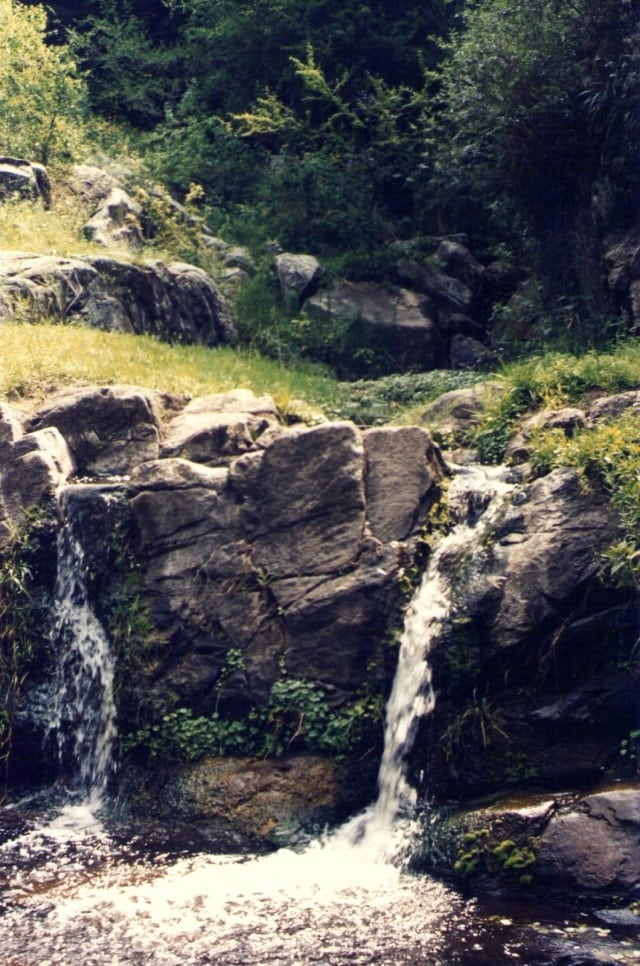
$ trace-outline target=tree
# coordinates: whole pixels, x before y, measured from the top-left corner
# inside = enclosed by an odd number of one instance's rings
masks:
[[[509,221],[529,226],[548,273],[556,273],[558,285],[579,281],[583,269],[576,249],[577,239],[595,231],[593,201],[599,191],[603,196],[602,225],[611,225],[617,211],[627,207],[637,189],[640,88],[638,29],[640,6],[637,0],[482,0],[466,9],[463,28],[453,39],[436,81],[439,86],[437,121],[427,140],[432,171],[431,190],[449,224],[480,219],[506,233]]]
[[[85,88],[67,47],[47,45],[47,15],[43,7],[25,7],[10,0],[0,0],[0,151],[8,155],[28,157],[46,164],[54,158],[60,159],[72,156],[79,142],[81,124],[85,109]]]

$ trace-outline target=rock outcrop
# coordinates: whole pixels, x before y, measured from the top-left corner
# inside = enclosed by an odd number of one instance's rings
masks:
[[[423,296],[407,289],[399,289],[394,292],[376,283],[343,281],[317,293],[304,303],[305,310],[315,324],[349,324],[357,333],[357,342],[360,348],[373,354],[382,373],[415,369],[432,369],[446,364],[446,345],[436,323],[429,312]]]
[[[162,340],[210,345],[235,342],[236,334],[231,313],[212,279],[202,269],[183,263],[166,264],[156,261],[140,264],[113,257],[66,258],[3,251],[0,255],[0,309],[4,320],[11,318],[16,310],[28,306],[30,319],[55,318],[63,322],[79,322],[105,330],[155,335]]]
[[[41,200],[44,207],[49,208],[51,204],[51,185],[47,169],[39,163],[17,158],[2,156],[0,160],[0,199],[15,197],[28,200]]]

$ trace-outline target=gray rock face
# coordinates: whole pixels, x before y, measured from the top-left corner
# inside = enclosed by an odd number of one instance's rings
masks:
[[[526,874],[530,889],[547,895],[550,888],[556,892],[569,894],[637,889],[640,884],[640,787],[625,785],[586,795],[530,796],[529,800],[499,801],[491,806],[454,814],[441,829],[440,848],[424,856],[424,866],[445,875],[457,870],[462,877],[474,875],[516,882],[521,874]],[[519,855],[520,864],[502,864],[496,856],[508,857],[510,844]],[[453,869],[457,859],[466,855],[460,863]],[[522,859],[526,856],[527,864],[523,866]]]
[[[85,237],[107,248],[114,247],[123,247],[135,251],[141,249],[144,244],[142,225],[142,207],[120,188],[114,186],[84,227]]]
[[[100,329],[155,335],[165,340],[213,345],[234,342],[236,336],[232,317],[215,284],[205,272],[195,266],[179,263],[167,265],[157,261],[141,265],[110,257],[79,259],[5,252],[0,255],[0,293],[4,298],[4,318],[10,317],[14,303],[27,301],[34,317],[53,317],[65,321],[79,321]]]
[[[15,196],[20,198],[34,200],[40,198],[45,208],[51,207],[51,186],[47,170],[42,164],[21,159],[2,156],[0,160],[0,199]]]
[[[637,226],[630,230],[616,234],[607,240],[607,248],[604,258],[604,263],[609,290],[616,304],[626,313],[629,330],[637,334],[640,326],[640,230]]]
[[[162,458],[181,457],[195,462],[213,465],[225,464],[245,453],[267,445],[280,432],[279,415],[271,397],[256,398],[249,390],[235,390],[230,392],[197,399],[187,404],[184,408],[168,425],[161,452]]]
[[[312,255],[288,253],[284,252],[277,255],[274,261],[276,274],[281,291],[286,298],[294,298],[301,301],[313,294],[317,288],[323,272],[322,267],[316,258]]]
[[[551,821],[539,840],[537,870],[539,876],[579,890],[630,889],[640,886],[640,787],[605,791],[587,796],[569,809],[561,810]]]
[[[500,382],[488,382],[457,390],[453,390],[443,394],[427,406],[422,413],[420,419],[423,424],[441,436],[465,434],[480,424],[482,414],[487,406],[497,399],[505,390]]]
[[[438,450],[427,432],[417,427],[370,429],[364,435],[366,463],[365,481],[368,519],[373,535],[382,542],[407,539],[424,520],[424,509],[432,500],[434,488],[441,482],[446,472]]]
[[[431,369],[443,364],[446,357],[445,346],[439,330],[425,309],[424,297],[403,288],[393,293],[381,286],[370,282],[340,282],[306,300],[305,308],[311,318],[320,322],[330,320],[347,321],[358,327],[360,343],[386,359],[387,371],[396,371],[412,367]]]
[[[25,511],[40,504],[43,500],[52,498],[58,486],[66,481],[75,471],[75,463],[65,440],[55,427],[43,428],[33,432],[25,432],[27,419],[17,411],[3,404],[0,408],[0,551],[5,549],[11,538],[14,527],[23,521]]]
[[[496,555],[501,561],[500,571],[504,579],[499,603],[491,625],[491,637],[494,647],[510,647],[535,634],[544,623],[561,619],[564,601],[570,600],[577,591],[597,576],[600,564],[598,552],[610,543],[616,531],[615,517],[603,496],[582,493],[579,479],[572,470],[557,470],[533,483],[525,492],[527,502],[514,507],[507,514],[497,535]]]
[[[28,420],[30,430],[42,430],[46,427],[55,427],[64,437],[73,454],[75,464],[80,475],[105,476],[126,474],[139,464],[158,457],[160,446],[160,418],[153,394],[128,387],[115,386],[101,389],[81,389],[60,394],[50,399],[49,403]]]
[[[437,451],[425,431],[409,429],[362,435],[350,422],[286,430],[276,424],[273,403],[241,391],[194,401],[167,426],[164,458],[143,463],[133,473],[129,487],[132,513],[144,564],[144,580],[154,622],[165,636],[180,642],[161,679],[149,684],[161,704],[169,692],[204,713],[218,704],[219,677],[229,646],[242,652],[243,671],[225,686],[225,701],[264,703],[284,661],[288,673],[328,689],[338,702],[350,698],[362,683],[371,652],[388,616],[399,574],[401,549],[397,539],[411,539],[435,498],[444,471]],[[252,451],[234,457],[218,445],[220,426],[232,449],[242,449],[252,438],[240,432],[229,436],[229,426],[260,427],[268,427],[254,439]],[[169,456],[179,437],[202,463]],[[395,487],[390,508],[384,509],[384,486]],[[381,465],[385,458],[395,463],[387,478]],[[195,418],[198,429],[192,438],[186,430]],[[215,422],[201,432],[200,416]]]

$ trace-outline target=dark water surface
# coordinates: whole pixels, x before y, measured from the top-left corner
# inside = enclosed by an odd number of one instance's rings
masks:
[[[259,856],[223,855],[207,852],[189,830],[133,829],[96,814],[87,804],[44,809],[34,803],[0,812],[0,966],[118,966],[135,963],[156,966],[204,966],[208,964],[326,964],[424,964],[428,966],[501,966],[505,964],[584,966],[591,964],[640,964],[640,921],[614,903],[609,910],[578,911],[543,902],[467,899],[449,887],[426,876],[406,873],[336,835],[299,852],[286,850]]]

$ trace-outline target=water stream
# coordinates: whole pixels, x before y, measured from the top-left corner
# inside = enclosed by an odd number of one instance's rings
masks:
[[[115,730],[112,690],[113,670],[106,638],[90,607],[84,579],[84,555],[63,497],[65,527],[60,539],[56,636],[62,658],[49,727],[73,793],[57,802],[51,792],[0,811],[0,966],[120,966],[125,963],[164,966],[294,964],[424,964],[428,966],[475,966],[640,963],[637,932],[607,927],[590,913],[532,906],[479,903],[424,875],[414,875],[402,868],[416,831],[415,794],[406,780],[405,765],[418,721],[434,707],[427,653],[455,605],[447,572],[453,561],[469,558],[509,495],[509,488],[496,473],[461,472],[451,490],[451,508],[459,523],[436,550],[407,614],[396,677],[387,712],[386,736],[377,803],[338,831],[298,852],[284,849],[267,856],[216,855],[188,829],[140,825],[132,829],[117,822],[103,803]]]
[[[113,694],[114,658],[109,640],[91,606],[86,581],[86,562],[80,536],[82,521],[74,512],[73,494],[85,486],[66,485],[58,494],[60,524],[57,542],[57,567],[54,624],[52,639],[57,671],[49,717],[47,745],[55,749],[61,772],[70,788],[75,787],[81,796],[98,805],[105,790],[112,767],[116,727],[116,711]]]

